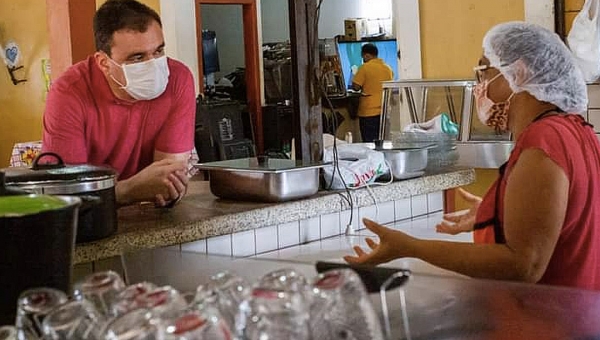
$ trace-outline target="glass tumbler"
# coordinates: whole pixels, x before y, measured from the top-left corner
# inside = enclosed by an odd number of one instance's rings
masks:
[[[231,331],[225,322],[218,313],[210,313],[215,309],[202,311],[190,310],[182,311],[169,317],[164,319],[161,323],[161,334],[165,340],[231,340],[233,337]]]
[[[183,296],[175,289],[170,286],[162,286],[143,294],[140,295],[135,298],[135,305],[139,308],[143,308],[151,310],[153,316],[160,317],[181,311],[187,307],[187,303]]]
[[[42,287],[27,290],[21,293],[17,303],[17,307],[16,326],[19,339],[23,340],[28,339],[36,339],[41,337],[43,333],[42,321],[48,315],[53,308],[66,302],[67,298],[66,294],[58,289]]]
[[[251,296],[247,302],[242,304],[242,309],[246,318],[243,332],[245,339],[252,340],[275,339],[306,340],[310,340],[310,333],[308,320],[309,316],[309,306],[303,293],[287,290],[257,287],[252,290]]]
[[[312,291],[313,297],[310,312],[310,326],[313,339],[329,339],[384,340],[381,324],[368,296],[367,292],[359,276],[352,269],[333,269],[318,275],[314,281]]]
[[[160,337],[158,323],[160,319],[155,318],[149,310],[145,309],[137,309],[122,315],[112,320],[106,327],[103,339],[108,340],[162,340],[161,335]]]
[[[111,306],[116,299],[117,294],[124,289],[125,285],[121,277],[115,271],[105,271],[91,274],[87,276],[81,281],[76,284],[73,293],[75,299],[84,299],[90,302],[95,306],[97,310],[105,316],[111,316]]]
[[[17,332],[16,327],[12,326],[0,326],[0,340],[17,340]]]
[[[119,293],[117,295],[111,306],[111,315],[116,317],[124,314],[135,309],[140,308],[138,301],[144,295],[149,293],[157,288],[153,283],[147,282],[141,282],[129,286]]]
[[[101,340],[101,330],[105,324],[105,320],[102,316],[88,300],[73,300],[59,306],[51,311],[44,319],[43,324],[44,340],[70,340],[74,339],[83,340]]]
[[[198,287],[196,293],[195,304],[201,309],[211,307],[216,308],[223,317],[231,330],[236,329],[238,325],[239,306],[247,297],[249,290],[249,285],[245,280],[238,276],[228,272],[221,272],[211,277],[210,281],[207,285]]]
[[[311,287],[307,280],[304,276],[297,272],[293,269],[289,268],[284,268],[266,274],[260,279],[258,284],[260,287],[267,288],[279,289],[295,291],[296,292],[309,291]]]

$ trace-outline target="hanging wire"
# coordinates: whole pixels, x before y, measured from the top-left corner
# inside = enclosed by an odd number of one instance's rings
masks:
[[[351,225],[354,217],[354,202],[352,194],[348,187],[348,186],[341,174],[339,163],[339,156],[337,146],[337,136],[338,122],[335,113],[335,107],[328,96],[325,87],[323,86],[322,75],[319,69],[314,66],[313,59],[309,57],[309,68],[313,73],[311,90],[312,89],[318,88],[321,95],[319,97],[325,98],[328,108],[332,111],[333,129],[333,146],[332,150],[333,158],[333,169],[331,179],[326,189],[331,191],[331,189],[336,172],[338,173],[345,189],[345,193],[339,192],[338,194],[348,205],[350,209],[350,217],[347,228]],[[319,0],[316,7],[314,19],[312,23],[312,34],[309,49],[309,56],[316,50],[318,50],[318,29],[320,17],[320,11],[324,0]]]

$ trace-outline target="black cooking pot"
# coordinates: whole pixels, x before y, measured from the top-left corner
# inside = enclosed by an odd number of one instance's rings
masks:
[[[81,201],[78,197],[66,196],[32,195],[17,195],[0,197],[0,325],[14,324],[18,297],[22,291],[36,287],[49,287],[68,292],[72,276],[72,264],[78,213]]]
[[[7,168],[3,169],[5,179],[4,194],[11,194],[24,192],[29,193],[55,195],[76,195],[83,201],[79,213],[79,218],[76,243],[94,241],[112,235],[117,229],[117,220],[115,186],[116,173],[112,168],[87,165],[65,165],[60,156],[54,153],[41,153],[33,162],[31,168],[21,167]],[[40,162],[43,158],[53,157],[57,163],[45,164]]]

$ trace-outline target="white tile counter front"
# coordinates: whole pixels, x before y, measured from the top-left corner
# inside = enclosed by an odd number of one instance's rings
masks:
[[[315,195],[304,199],[278,203],[245,202],[220,199],[211,194],[208,181],[191,181],[188,194],[178,205],[171,209],[156,209],[151,205],[135,205],[119,209],[119,222],[117,234],[91,243],[76,244],[74,260],[76,264],[88,263],[116,256],[122,253],[151,248],[171,246],[181,250],[235,256],[248,256],[339,235],[345,231],[347,225],[351,220],[354,229],[358,228],[358,221],[365,216],[385,224],[442,210],[444,190],[472,183],[474,179],[474,169],[452,168],[435,173],[430,173],[418,178],[396,181],[386,186],[374,185],[368,190],[364,189],[352,190],[353,209],[336,191],[320,191]]]
[[[348,225],[351,225],[350,230],[358,231],[364,227],[360,221],[364,218],[369,218],[383,224],[388,224],[404,220],[421,217],[426,217],[430,214],[441,213],[443,209],[443,191],[414,196],[408,198],[371,205],[354,209],[351,222],[351,214],[349,210],[321,215],[313,218],[260,228],[253,230],[234,233],[230,235],[219,236],[181,245],[183,251],[188,251],[222,255],[241,256],[246,256],[264,253],[296,246],[316,241],[324,240],[344,234]],[[208,242],[208,248],[202,245]]]
[[[368,236],[377,239],[372,232],[363,228],[350,235],[342,235],[292,247],[256,255],[257,258],[286,260],[307,263],[314,263],[318,261],[343,262],[343,256],[353,254],[352,246],[358,245],[368,249],[365,240]],[[464,233],[456,235],[440,234],[435,231],[435,225],[441,221],[443,213],[439,210],[429,214],[387,224],[386,226],[402,231],[412,236],[423,239],[446,240],[460,242],[473,242],[472,233]],[[407,269],[419,273],[460,276],[460,275],[429,264],[421,260],[410,258],[406,258],[393,261],[385,265]]]

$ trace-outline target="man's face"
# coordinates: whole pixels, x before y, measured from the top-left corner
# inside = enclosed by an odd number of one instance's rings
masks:
[[[110,81],[114,83],[110,76],[120,83],[126,85],[126,80],[122,68],[118,65],[137,63],[160,57],[164,55],[164,36],[161,27],[156,21],[152,21],[145,32],[141,32],[125,29],[117,31],[113,34],[113,38],[110,57],[115,63],[111,62],[106,54],[101,52],[96,52],[96,59],[100,67]],[[115,89],[115,84],[111,84],[111,88]],[[125,94],[126,98],[129,95]]]

